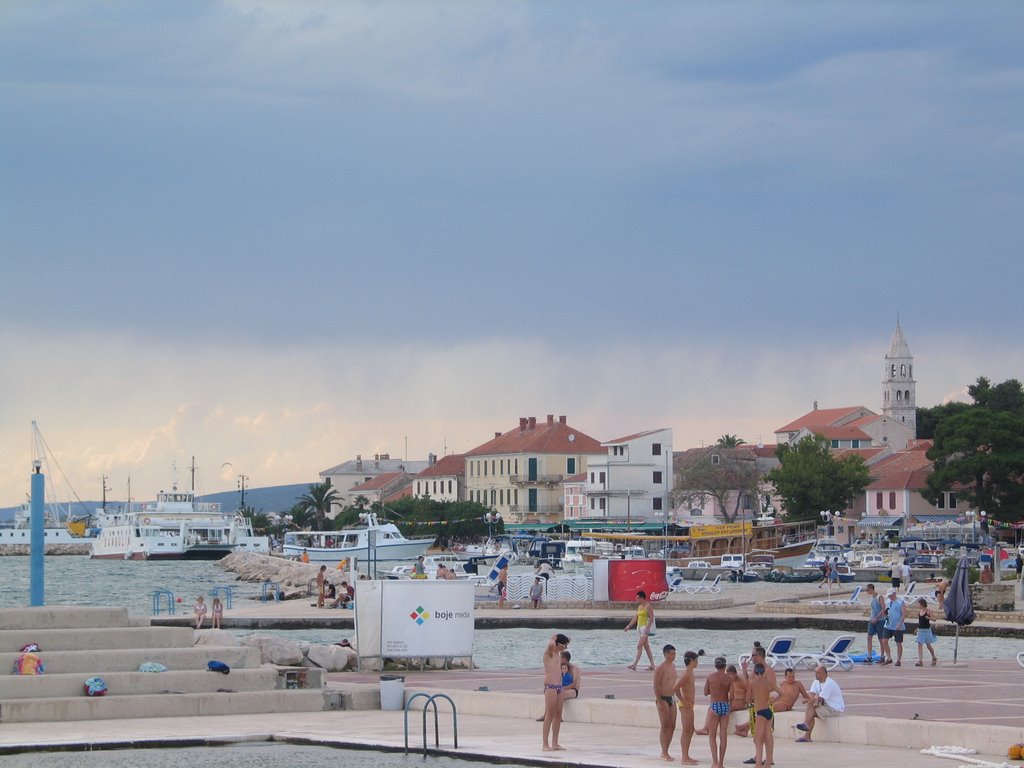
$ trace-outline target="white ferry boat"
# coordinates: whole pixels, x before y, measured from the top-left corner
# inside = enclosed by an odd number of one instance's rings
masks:
[[[370,559],[371,545],[375,552],[373,558],[379,561],[413,559],[425,554],[427,548],[433,544],[434,538],[407,539],[392,523],[378,523],[376,515],[368,514],[364,517],[368,527],[333,531],[298,531],[285,533],[282,553],[287,557],[298,560],[305,551],[310,561],[336,562],[343,558],[356,556],[359,560]]]
[[[11,545],[31,545],[31,510],[30,503],[26,503],[17,511],[11,524],[0,527],[0,546]],[[75,534],[46,508],[44,512],[45,521],[44,526],[44,544],[78,544],[88,542],[84,538]]]
[[[95,559],[155,560],[218,560],[235,550],[270,554],[269,537],[254,535],[250,522],[241,515],[223,515],[218,503],[196,502],[193,491],[180,491],[174,486],[171,492],[159,492],[155,503],[96,509],[94,520],[100,530],[92,545],[91,557]]]

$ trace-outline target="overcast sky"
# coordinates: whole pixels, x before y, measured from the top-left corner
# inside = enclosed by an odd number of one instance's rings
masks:
[[[732,433],[754,443],[819,403],[880,408],[883,361],[898,314],[915,359],[919,405],[958,396],[977,376],[1024,378],[1021,301],[1024,218],[1024,3],[455,2],[7,2],[0,17],[0,506],[21,501],[28,487],[30,420],[36,419],[80,496],[96,498],[105,472],[115,495],[151,498],[194,453],[208,492],[231,489],[241,471],[253,486],[314,481],[320,471],[360,453],[415,457],[470,449],[529,415],[566,414],[570,424],[602,441],[648,428],[673,427],[676,450]]]

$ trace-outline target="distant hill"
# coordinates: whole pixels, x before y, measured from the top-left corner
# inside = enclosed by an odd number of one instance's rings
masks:
[[[286,512],[296,503],[296,499],[307,492],[309,483],[246,489],[246,506],[252,507],[254,511],[263,513]],[[200,501],[221,503],[223,511],[233,511],[239,507],[240,497],[238,491],[228,491],[201,496]],[[83,515],[101,506],[101,502],[86,500],[81,505],[76,502],[72,505],[72,516]],[[17,507],[0,508],[0,522],[7,522],[13,520]],[[122,502],[108,500],[108,504],[115,505]]]

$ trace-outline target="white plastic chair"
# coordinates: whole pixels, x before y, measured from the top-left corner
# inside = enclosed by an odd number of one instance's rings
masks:
[[[801,655],[799,663],[815,667],[820,665],[831,671],[837,667],[844,671],[851,671],[855,665],[853,660],[848,656],[848,650],[856,639],[855,635],[849,634],[839,636],[832,642],[831,646],[822,653],[806,653]]]
[[[794,666],[802,659],[805,654],[794,653],[796,639],[794,635],[775,636],[765,649],[765,662],[774,669],[780,663],[785,667]],[[750,660],[751,654],[741,654],[737,660],[741,666]]]
[[[688,594],[696,594],[705,592],[710,593],[721,593],[721,574],[718,574],[712,583],[706,584],[707,575],[697,584],[684,586],[684,591]]]
[[[860,607],[861,605],[859,598],[862,590],[862,586],[857,586],[847,599],[831,599],[813,600],[808,604],[817,605],[839,607],[845,606]]]

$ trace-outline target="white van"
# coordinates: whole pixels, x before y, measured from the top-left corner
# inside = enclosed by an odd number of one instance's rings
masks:
[[[745,557],[741,554],[724,554],[721,558],[721,567],[724,568],[739,570],[741,571],[745,569]]]

